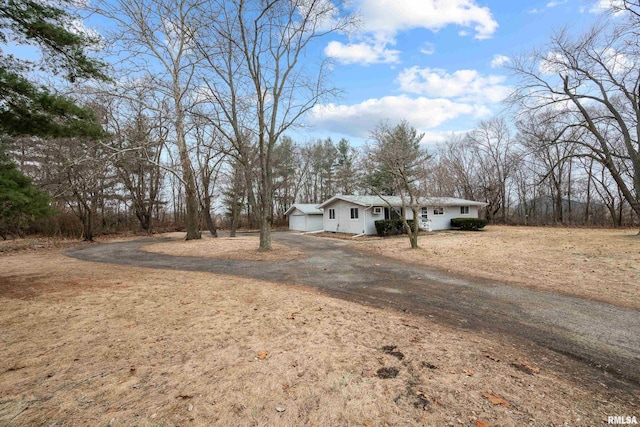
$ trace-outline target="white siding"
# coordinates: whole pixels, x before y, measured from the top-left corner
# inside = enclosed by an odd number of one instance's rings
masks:
[[[373,215],[373,208],[369,208],[341,200],[336,201],[324,207],[323,224],[324,231],[345,233],[352,234],[360,234],[364,233],[370,235],[376,235],[375,221],[384,219],[384,213],[380,215]],[[428,206],[428,217],[431,221],[431,230],[443,230],[451,228],[450,221],[453,218],[463,217],[474,218],[478,218],[478,206],[469,206],[469,214],[464,215],[460,213],[460,206],[443,206],[443,215],[434,215],[434,210],[437,206]],[[359,218],[356,220],[350,218],[351,208],[358,208]],[[408,220],[414,219],[411,209],[407,209],[405,213]],[[329,219],[329,213],[330,209],[335,209],[335,219]],[[383,208],[383,212],[386,205],[381,205]]]
[[[323,224],[323,216],[321,215],[307,215],[307,231],[318,231],[323,230],[324,225]]]
[[[444,206],[444,215],[435,215],[434,210],[437,206],[428,206],[428,217],[431,221],[431,230],[440,230],[451,229],[450,222],[452,218],[478,218],[478,206],[469,206],[469,214],[464,215],[460,213],[461,206]]]
[[[323,216],[316,214],[305,214],[301,211],[299,209],[295,209],[289,216],[289,229],[295,231],[317,231],[323,229]]]
[[[298,214],[294,214],[296,215],[289,215],[289,229],[295,231],[306,231],[306,215]],[[298,212],[297,210],[296,213]]]
[[[366,214],[365,213],[365,207],[340,200],[336,200],[335,202],[324,207],[324,213],[323,218],[325,231],[346,233],[353,234],[359,234],[363,233],[365,229],[364,224]],[[350,219],[351,208],[358,208],[359,219]],[[335,209],[335,219],[329,219],[329,213],[330,209]]]

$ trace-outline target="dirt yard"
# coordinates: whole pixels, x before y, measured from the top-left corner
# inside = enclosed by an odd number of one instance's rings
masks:
[[[563,228],[490,226],[480,232],[446,231],[429,233],[419,238],[419,250],[410,250],[407,236],[353,243],[360,249],[371,251],[411,263],[424,265],[462,274],[485,278],[535,289],[578,296],[636,309],[640,309],[640,240],[635,229],[618,230],[604,229],[568,229]]]
[[[291,286],[225,276],[123,267],[83,262],[64,257],[58,248],[0,254],[0,425],[79,425],[146,426],[159,425],[236,426],[269,425],[363,426],[449,425],[454,426],[526,426],[603,425],[610,415],[640,415],[637,389],[615,389],[591,378],[590,369],[558,355],[518,347],[499,338],[460,331],[423,318],[416,318],[333,299]],[[550,367],[564,365],[563,373],[554,372]],[[422,239],[439,240],[445,237],[431,236]]]
[[[144,251],[177,256],[188,256],[206,258],[239,259],[258,261],[288,261],[303,258],[305,255],[284,245],[276,243],[272,244],[272,252],[258,252],[259,241],[256,236],[239,235],[232,238],[221,232],[219,238],[212,238],[207,234],[203,234],[202,239],[195,241],[187,241],[181,240],[147,245],[142,247]],[[181,239],[184,233],[169,233],[164,236]]]

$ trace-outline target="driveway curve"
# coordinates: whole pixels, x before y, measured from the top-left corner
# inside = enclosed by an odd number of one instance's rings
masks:
[[[133,241],[95,245],[67,252],[67,255],[81,260],[151,268],[206,272],[248,277],[289,284],[310,286],[332,296],[374,306],[399,310],[415,315],[428,316],[434,320],[463,328],[506,336],[522,343],[530,342],[585,362],[636,386],[640,384],[640,311],[579,298],[522,288],[487,280],[457,275],[401,262],[359,251],[346,241],[320,238],[290,233],[273,233],[273,240],[308,254],[307,258],[292,261],[268,262],[178,257],[141,251],[141,246],[170,239],[144,239]]]

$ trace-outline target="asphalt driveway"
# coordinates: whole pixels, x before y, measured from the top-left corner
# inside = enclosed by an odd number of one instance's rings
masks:
[[[294,285],[310,286],[330,295],[374,306],[396,309],[415,315],[426,316],[434,320],[459,327],[508,337],[519,343],[530,343],[580,360],[604,372],[636,385],[640,384],[640,311],[603,303],[545,292],[535,291],[486,280],[461,276],[359,252],[345,241],[288,233],[273,233],[273,240],[309,254],[307,258],[293,261],[279,262],[268,262],[177,257],[140,251],[140,247],[160,239],[147,239],[117,243],[99,244],[67,252],[69,256],[82,260],[152,268],[205,272],[243,276]]]

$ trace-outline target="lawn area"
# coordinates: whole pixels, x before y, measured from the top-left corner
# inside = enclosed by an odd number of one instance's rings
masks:
[[[205,273],[191,273],[96,264],[69,259],[56,247],[26,252],[9,252],[0,257],[0,425],[74,425],[153,426],[157,425],[238,426],[267,425],[363,426],[452,425],[470,426],[577,425],[605,424],[609,415],[639,415],[638,393],[594,379],[591,369],[561,355],[528,346],[515,345],[499,337],[467,332],[422,318],[333,299],[295,286]],[[491,236],[492,232],[454,235],[454,239]],[[445,234],[422,237],[421,244],[445,238]],[[245,238],[247,246],[257,243]]]
[[[380,240],[370,240],[353,243],[360,249],[377,253],[410,263],[433,267],[453,272],[541,290],[577,296],[632,308],[640,309],[640,237],[636,236],[638,229],[599,229],[532,227],[488,226],[481,232],[447,231],[429,233],[419,238],[419,249],[411,251],[407,237],[397,237]]]

